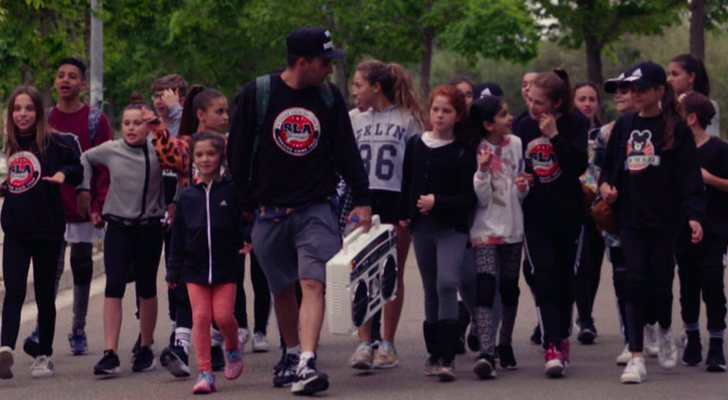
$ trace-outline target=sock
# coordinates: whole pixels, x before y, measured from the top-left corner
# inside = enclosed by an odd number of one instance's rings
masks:
[[[307,351],[303,351],[305,352],[301,352],[299,364],[297,370],[299,371],[307,366],[307,363],[309,359],[315,358],[315,354],[313,352]]]
[[[191,339],[191,329],[182,327],[177,327],[174,332],[175,332],[175,345],[182,347],[185,353],[189,354]]]
[[[689,323],[685,324],[685,330],[686,332],[695,331],[699,331],[700,328],[699,323],[695,322],[697,323]]]
[[[286,353],[288,354],[292,354],[300,356],[300,346],[296,345],[298,346],[291,347],[287,347],[286,349]]]
[[[718,339],[723,340],[724,335],[724,331],[722,330],[714,330],[716,331],[710,330],[709,333],[710,339]]]
[[[212,346],[222,346],[223,342],[224,342],[224,338],[222,334],[219,330],[215,328],[211,328],[211,342]]]

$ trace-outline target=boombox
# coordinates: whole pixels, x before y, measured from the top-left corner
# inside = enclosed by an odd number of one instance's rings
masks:
[[[396,237],[394,226],[390,224],[381,224],[378,215],[373,215],[371,230],[365,234],[360,226],[344,238],[342,250],[326,263],[326,301],[327,319],[330,332],[334,334],[350,334],[382,308],[385,302],[392,300],[396,297],[397,275],[396,246]]]

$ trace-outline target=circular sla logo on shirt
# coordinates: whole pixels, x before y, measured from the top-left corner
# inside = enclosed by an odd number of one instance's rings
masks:
[[[9,192],[15,194],[19,194],[27,191],[34,187],[40,179],[41,175],[41,168],[39,160],[32,152],[24,151],[20,151],[12,155],[8,161],[8,176],[7,180]]]
[[[321,135],[320,126],[320,122],[314,113],[306,109],[298,107],[294,107],[285,110],[276,117],[273,124],[273,137],[278,147],[288,154],[295,156],[303,156],[314,150],[317,146]]]
[[[527,147],[526,152],[526,160],[530,163],[537,178],[543,183],[548,183],[554,181],[560,176],[562,171],[559,166],[553,146],[549,139],[541,137],[530,142]]]

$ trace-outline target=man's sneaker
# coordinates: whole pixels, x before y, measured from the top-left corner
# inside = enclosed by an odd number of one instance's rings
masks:
[[[382,369],[392,368],[398,365],[398,353],[392,342],[383,341],[379,348],[377,350],[374,355],[373,368]]]
[[[160,362],[174,377],[190,377],[189,359],[188,355],[182,346],[170,346],[163,350],[160,356]]]
[[[565,368],[566,367],[570,364],[570,343],[568,338],[560,340],[560,346],[562,357],[564,364]]]
[[[565,369],[565,365],[562,353],[557,349],[553,343],[549,343],[549,348],[543,350],[544,358],[545,362],[544,371],[547,376],[551,378],[562,377],[564,374]]]
[[[507,370],[516,370],[518,367],[515,357],[513,349],[511,345],[502,345],[497,345],[497,352],[501,367]]]
[[[36,357],[30,368],[31,376],[34,378],[43,378],[50,377],[54,375],[54,364],[50,357],[51,356],[42,355],[37,357]]]
[[[94,375],[97,375],[105,377],[110,377],[118,375],[121,371],[119,358],[117,354],[112,350],[104,350],[104,354],[102,358],[94,367]]]
[[[24,352],[32,358],[36,358],[40,353],[39,338],[39,334],[36,328],[29,336],[25,338],[24,342],[23,347]]]
[[[577,338],[579,342],[585,345],[589,345],[594,343],[597,336],[597,332],[595,327],[593,323],[587,323],[583,324],[579,324],[579,332]]]
[[[702,362],[702,348],[699,331],[689,331],[686,333],[687,339],[687,343],[684,349],[682,360],[682,363],[689,366],[696,366]]]
[[[211,366],[213,371],[220,371],[224,370],[225,365],[224,354],[222,346],[211,346]]]
[[[424,372],[426,376],[436,376],[438,371],[440,367],[440,363],[438,359],[434,356],[431,356],[426,359],[425,364]]]
[[[257,353],[262,352],[266,352],[270,351],[270,345],[268,341],[267,337],[264,333],[260,332],[254,332],[252,343],[252,348],[253,352]]]
[[[495,357],[491,354],[481,354],[476,360],[473,368],[473,372],[481,379],[487,379],[496,377],[495,362]]]
[[[354,369],[363,370],[368,370],[372,368],[374,351],[369,343],[360,343],[357,347],[355,351],[352,355],[349,360],[349,366]]]
[[[145,372],[154,370],[155,366],[155,357],[152,351],[149,346],[141,346],[138,351],[132,359],[132,368],[133,372]]]
[[[74,355],[82,355],[88,353],[88,345],[87,338],[85,333],[83,329],[79,329],[72,332],[68,335],[68,339],[71,353]]]
[[[677,364],[678,355],[676,346],[672,336],[671,330],[664,331],[660,330],[658,334],[659,340],[658,362],[663,369],[673,369]]]
[[[658,333],[659,329],[657,323],[653,324],[646,324],[644,328],[644,351],[648,356],[653,357],[657,357],[660,347],[658,337]]]
[[[291,392],[298,395],[312,395],[319,392],[325,391],[329,387],[328,376],[324,373],[317,371],[315,364],[315,358],[309,358],[304,365],[298,365],[296,378],[291,387]]]
[[[726,372],[726,363],[723,350],[723,340],[716,338],[711,338],[710,340],[708,353],[706,359],[706,367],[707,371],[712,372]]]
[[[215,382],[215,375],[210,371],[204,371],[199,374],[195,385],[192,390],[193,394],[208,394],[212,393],[216,391]]]
[[[274,375],[273,382],[273,387],[286,387],[291,386],[296,379],[297,367],[300,359],[298,354],[284,354],[283,364],[279,365],[277,370]]]
[[[225,350],[225,360],[224,375],[225,379],[229,380],[233,380],[238,378],[242,373],[244,368],[242,346],[244,345],[240,342],[237,349],[229,350]]]
[[[616,361],[617,365],[624,366],[626,366],[628,363],[632,358],[632,354],[629,350],[629,346],[625,344],[625,346],[621,353],[616,357]]]
[[[454,360],[448,363],[441,361],[438,369],[436,374],[440,382],[450,382],[455,380],[456,376],[454,370]]]
[[[9,379],[13,378],[12,366],[14,362],[14,352],[9,346],[0,347],[0,379]]]
[[[532,344],[539,345],[542,343],[542,335],[540,327],[540,325],[537,325],[534,329],[532,334],[530,338],[530,341]]]
[[[628,362],[622,373],[620,378],[621,382],[626,384],[629,383],[638,384],[645,380],[646,376],[645,362],[643,357],[632,357]]]

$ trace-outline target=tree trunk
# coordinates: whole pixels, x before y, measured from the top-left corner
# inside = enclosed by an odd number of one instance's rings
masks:
[[[423,36],[423,49],[420,78],[420,88],[423,99],[428,97],[430,90],[430,85],[429,83],[431,68],[433,49],[433,44],[435,32],[433,26],[428,26],[423,28],[422,32]]]
[[[585,35],[585,44],[587,68],[587,79],[601,89],[603,82],[603,78],[601,52],[602,48],[595,36],[590,34],[591,35]]]
[[[705,60],[705,36],[704,32],[705,22],[705,0],[691,0],[690,5],[691,14],[690,21],[690,54],[701,60]]]

